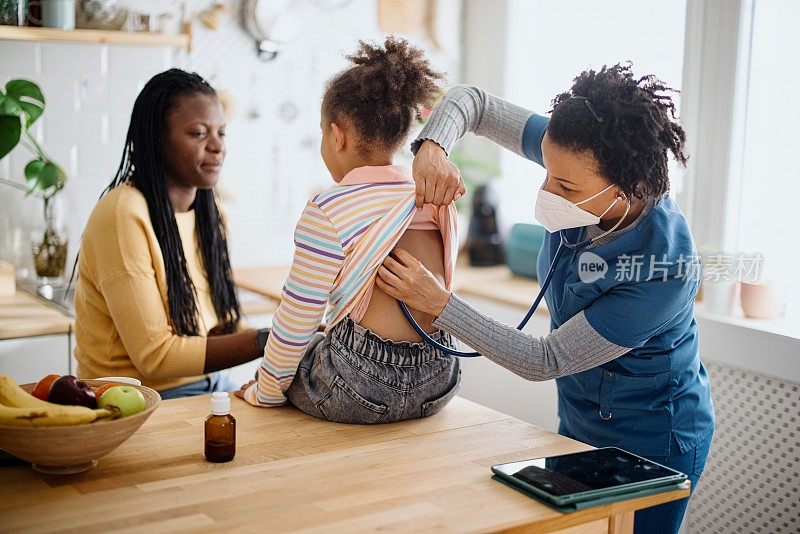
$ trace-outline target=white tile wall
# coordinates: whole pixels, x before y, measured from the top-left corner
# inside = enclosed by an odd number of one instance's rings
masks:
[[[2,69],[4,72],[14,73],[14,77],[33,79],[37,78],[41,72],[41,45],[21,42],[4,42],[0,48],[0,54]]]
[[[60,110],[79,111],[81,106],[79,91],[79,79],[64,79],[60,77],[39,77],[38,82],[45,97],[46,102],[45,106],[48,111],[48,117],[50,110]],[[21,77],[16,74],[15,77]]]
[[[218,89],[230,92],[238,111],[228,126],[228,155],[219,187],[229,219],[231,255],[234,266],[285,263],[291,260],[293,227],[309,195],[333,184],[319,157],[319,106],[326,79],[347,65],[343,56],[354,49],[358,39],[381,39],[374,0],[355,0],[342,9],[327,11],[312,9],[307,32],[295,42],[285,46],[276,61],[265,63],[255,58],[253,41],[239,25],[239,1],[233,0],[231,9],[217,31],[210,31],[195,23],[194,48],[190,56],[168,47],[87,44],[0,42],[0,84],[19,76],[40,82],[48,104],[36,131],[45,148],[71,174],[64,193],[70,210],[70,264],[77,250],[78,239],[97,197],[117,169],[134,99],[149,77],[174,65],[200,72]],[[444,34],[439,35],[447,47],[431,56],[439,69],[457,71],[459,54],[458,33]],[[23,182],[22,170],[31,156],[20,148],[0,164],[2,176]],[[440,7],[440,20],[453,19],[442,27],[458,27],[460,0],[446,0]],[[18,192],[0,187],[0,214],[21,197]],[[170,0],[136,2],[137,10],[149,6],[159,12],[178,4]],[[290,121],[280,118],[279,107],[288,102],[298,107],[298,117]],[[0,259],[11,246],[9,240],[0,244]],[[260,118],[250,118],[249,112],[257,108]],[[424,47],[428,41],[415,39]]]
[[[94,44],[45,43],[41,45],[42,51],[42,74],[47,77],[57,78],[61,77],[69,81],[77,75],[97,77],[106,75],[108,70],[108,58],[107,47]]]
[[[9,176],[14,177],[16,181],[24,182],[24,169],[26,165],[31,158],[30,154],[26,151],[22,149],[16,149],[9,154],[10,155],[6,158],[9,169]],[[4,192],[8,193],[5,189]]]
[[[79,107],[83,110],[104,110],[109,108],[110,102],[110,77],[84,77],[79,84],[76,84]],[[124,85],[132,90],[134,86],[129,80],[126,80]]]
[[[120,45],[116,45],[108,48],[108,78],[142,78],[146,81],[155,74],[173,66],[173,53],[169,48]]]
[[[61,143],[48,143],[46,151],[50,157],[59,162],[62,168],[70,178],[79,176],[78,144],[68,141]]]
[[[70,177],[70,181],[65,189],[65,194],[70,214],[68,223],[71,229],[83,229],[93,208],[96,203],[101,192],[109,183],[119,163],[119,150],[98,146],[80,147],[78,155],[78,172]],[[74,245],[70,247],[73,251],[77,250],[77,239],[81,236],[79,232],[71,231],[71,241]]]
[[[134,76],[110,76],[105,79],[107,94],[107,105],[111,107],[125,112],[124,114],[112,115],[112,118],[118,118],[125,119],[124,128],[120,128],[125,132],[127,129],[127,124],[134,101],[149,77],[145,76],[138,77]],[[124,138],[124,132],[121,136]]]
[[[54,145],[73,144],[81,146],[104,146],[108,144],[108,114],[113,110],[103,111],[89,111],[83,110],[79,111],[69,110],[47,109],[41,119],[44,130],[44,142],[45,150]]]

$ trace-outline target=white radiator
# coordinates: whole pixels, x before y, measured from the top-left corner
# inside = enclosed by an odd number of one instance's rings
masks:
[[[711,362],[708,366],[717,421],[715,434],[705,471],[691,500],[684,525],[687,533],[800,533],[800,385]]]

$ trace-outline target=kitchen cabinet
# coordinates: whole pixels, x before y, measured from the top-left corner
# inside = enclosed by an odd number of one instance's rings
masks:
[[[14,296],[0,298],[0,373],[9,374],[19,383],[34,382],[49,373],[72,374],[75,368],[72,357],[73,329],[73,318],[46,300],[23,291],[19,290]]]

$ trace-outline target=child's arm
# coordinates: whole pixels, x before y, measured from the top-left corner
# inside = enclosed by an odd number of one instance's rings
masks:
[[[283,289],[281,303],[274,315],[272,328],[265,348],[264,357],[258,370],[258,381],[247,389],[243,398],[255,406],[279,406],[287,401],[285,394],[292,381],[309,343],[323,319],[329,296],[335,280],[341,269],[344,256],[339,235],[327,216],[312,200],[308,202],[295,231],[295,253],[290,273]]]

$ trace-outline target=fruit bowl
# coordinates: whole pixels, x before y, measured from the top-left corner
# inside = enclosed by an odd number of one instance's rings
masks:
[[[70,474],[86,471],[96,466],[99,460],[134,434],[156,409],[161,400],[159,393],[148,387],[131,385],[143,393],[146,404],[145,410],[136,414],[112,420],[98,420],[92,423],[67,426],[39,427],[22,427],[0,426],[0,448],[15,456],[32,463],[32,467],[37,471],[48,474]],[[99,380],[83,380],[94,388],[108,382]],[[27,384],[19,386],[29,393],[33,391],[35,384]]]

